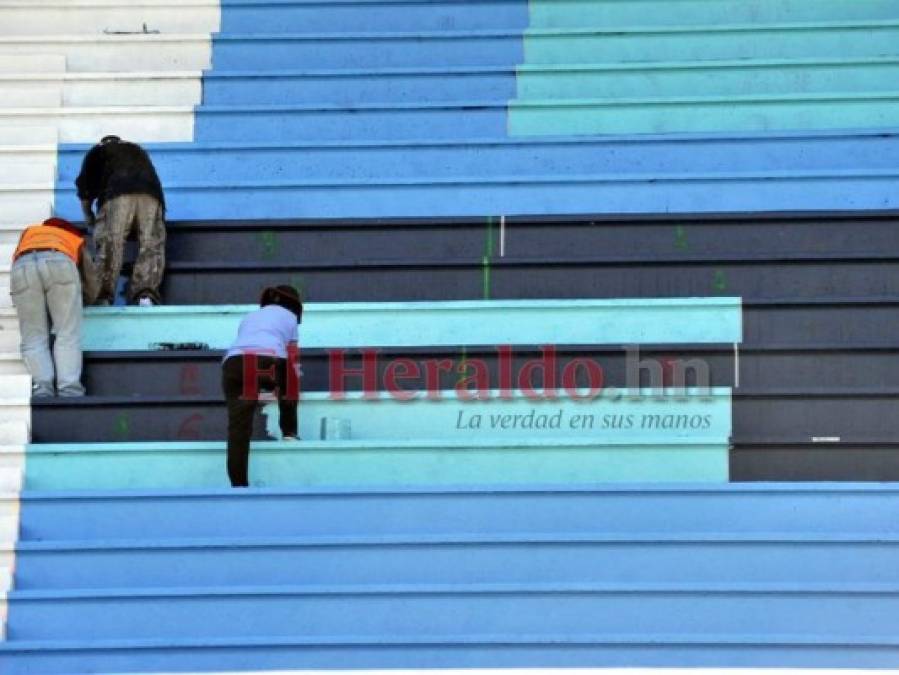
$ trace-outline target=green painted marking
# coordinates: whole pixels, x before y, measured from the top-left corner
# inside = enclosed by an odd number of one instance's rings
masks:
[[[270,260],[276,256],[280,245],[277,233],[270,231],[262,231],[258,236],[260,246],[262,250],[262,255],[263,259]]]
[[[128,413],[123,412],[118,415],[115,424],[115,434],[122,440],[127,440],[130,436],[130,419]]]
[[[675,230],[675,248],[682,251],[686,251],[689,249],[689,245],[687,239],[686,231],[683,226],[678,225]]]
[[[728,283],[727,279],[726,274],[723,270],[716,270],[714,274],[713,283],[713,289],[717,292],[725,292],[728,287]]]
[[[488,300],[491,296],[491,268],[490,257],[484,256],[482,260],[483,280],[483,299]]]

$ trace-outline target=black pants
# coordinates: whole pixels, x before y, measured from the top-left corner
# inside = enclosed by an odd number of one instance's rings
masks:
[[[228,417],[227,466],[229,478],[233,487],[245,487],[249,485],[248,476],[249,449],[254,417],[258,404],[259,391],[277,393],[282,435],[297,436],[297,392],[289,392],[287,374],[288,360],[269,356],[242,355],[229,357],[222,365],[222,384],[226,401]],[[248,359],[256,359],[256,382],[245,382],[247,363]]]

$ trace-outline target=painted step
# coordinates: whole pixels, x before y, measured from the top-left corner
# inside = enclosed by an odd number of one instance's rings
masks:
[[[50,89],[59,101],[66,106],[79,107],[135,106],[186,106],[199,105],[202,100],[202,75],[200,71],[181,72],[113,73],[73,73],[37,77],[25,75],[0,76],[0,86],[14,88],[22,92],[29,103],[20,107],[47,107],[49,103],[41,103],[39,97],[47,96]]]
[[[0,444],[5,445],[23,445],[31,441],[30,424],[30,414],[13,420],[0,419]],[[2,504],[0,504],[0,515],[2,515]],[[0,494],[0,503],[3,499],[2,494]]]
[[[170,218],[177,220],[332,219],[459,217],[483,217],[485,212],[498,216],[581,214],[647,215],[661,212],[682,213],[763,212],[870,209],[876,211],[899,208],[899,197],[894,189],[898,173],[893,169],[884,171],[791,171],[783,173],[673,173],[639,177],[611,174],[568,176],[485,176],[364,180],[339,179],[273,182],[247,180],[224,187],[209,180],[167,185]],[[60,201],[60,215],[78,220],[77,203]]]
[[[193,117],[192,108],[175,106],[167,107],[123,107],[73,108],[30,108],[0,109],[0,127],[19,127],[31,125],[53,125],[58,128],[60,142],[90,142],[100,138],[113,126],[125,137],[137,142],[152,141],[187,141],[193,137]]]
[[[215,71],[207,75],[204,84],[204,103],[208,105],[343,103],[368,103],[429,101],[582,98],[586,95],[599,99],[676,97],[681,96],[744,96],[748,94],[848,93],[893,90],[899,63],[894,56],[853,60],[833,59],[654,63],[549,65],[519,66],[516,70],[499,66],[419,69],[338,70],[230,73]]]
[[[32,183],[27,185],[4,186],[0,184],[0,208],[3,212],[3,217],[6,222],[26,224],[41,222],[52,215],[53,190],[46,185],[38,183]]]
[[[822,21],[839,21],[865,19],[893,19],[899,16],[899,4],[891,0],[884,2],[877,0],[828,0],[824,2],[782,2],[778,0],[721,0],[711,3],[700,0],[680,1],[675,8],[664,0],[616,2],[612,0],[602,0],[586,3],[579,0],[531,0],[529,5],[532,28],[578,28],[586,25],[627,27],[638,25],[689,25],[719,23],[756,23]]]
[[[216,32],[220,26],[220,3],[209,0],[191,0],[188,5],[165,2],[142,0],[140,5],[132,6],[118,2],[97,3],[92,1],[64,2],[54,0],[50,2],[5,2],[0,5],[0,35],[28,35],[36,33],[69,35],[83,33],[122,34],[147,32],[168,34],[189,32],[204,33]]]
[[[894,169],[888,158],[899,149],[899,138],[894,130],[802,133],[776,133],[715,136],[686,135],[559,138],[509,138],[414,141],[330,141],[213,142],[147,145],[165,185],[196,182],[199,176],[206,177],[211,185],[244,184],[249,171],[256,180],[286,181],[364,179],[377,183],[388,177],[407,180],[426,176],[435,178],[518,175],[524,177],[555,176],[576,178],[591,174],[618,174],[632,178],[688,176],[701,172],[730,172],[735,179],[739,173],[755,172],[782,175],[786,171],[877,170]],[[75,200],[73,185],[90,144],[60,146],[57,202],[67,210]]]
[[[66,69],[66,56],[61,53],[40,53],[42,50],[35,46],[28,49],[26,53],[8,52],[0,55],[0,73],[8,74],[31,73],[63,73]]]
[[[891,127],[899,122],[899,95],[895,92],[854,94],[810,94],[798,96],[761,96],[660,99],[649,100],[627,99],[609,101],[592,99],[559,100],[519,100],[510,106],[509,133],[514,136],[543,135],[674,133],[711,133],[716,132]]]
[[[869,386],[887,387],[899,380],[899,346],[895,341],[878,345],[813,344],[792,347],[776,345],[740,346],[736,354],[733,345],[704,346],[698,345],[641,346],[639,350],[622,346],[568,348],[560,346],[556,353],[556,379],[560,382],[565,368],[575,358],[590,358],[601,365],[605,386],[624,386],[635,377],[628,372],[629,358],[641,364],[640,385],[649,386],[655,381],[671,382],[676,368],[698,360],[704,363],[712,386],[741,386],[757,390],[766,386],[779,388],[818,387],[859,388]],[[88,352],[85,356],[84,384],[92,396],[112,397],[130,394],[155,398],[171,395],[217,396],[220,390],[222,351],[185,351],[158,352]],[[463,358],[483,360],[489,370],[491,386],[499,388],[500,353],[496,347],[468,348],[419,348],[379,350],[377,364],[377,386],[385,386],[384,373],[393,359],[406,358],[420,361],[425,357],[451,360],[458,365]],[[303,372],[302,385],[303,391],[324,391],[330,388],[329,358],[326,351],[303,349],[301,356]],[[525,363],[544,356],[536,347],[517,347],[509,360],[512,373],[520,373]],[[364,355],[358,350],[351,350],[344,358],[348,368],[362,368]],[[452,388],[459,377],[455,372],[445,372],[437,379],[439,389]],[[426,373],[422,371],[417,378],[408,378],[409,388],[427,388]],[[829,372],[826,382],[821,381],[821,371]],[[535,375],[535,382],[542,382],[542,376]],[[353,388],[363,386],[358,379]]]
[[[366,586],[396,583],[460,585],[472,579],[489,584],[519,584],[548,579],[567,584],[682,584],[793,583],[838,584],[871,582],[896,583],[899,541],[877,541],[861,536],[744,537],[727,534],[704,538],[675,533],[646,537],[549,533],[536,536],[506,535],[434,537],[330,537],[295,539],[202,539],[186,542],[165,539],[20,543],[17,552],[16,590],[47,590],[126,588],[141,589],[219,586],[310,585]]]
[[[897,608],[895,585],[874,583],[852,584],[680,584],[468,584],[462,585],[392,585],[355,588],[322,586],[180,589],[93,591],[13,591],[9,596],[9,632],[19,640],[33,640],[227,638],[265,637],[272,634],[324,638],[351,635],[370,638],[414,639],[422,634],[441,639],[497,634],[521,634],[544,638],[561,633],[584,638],[599,634],[613,638],[636,634],[679,634],[699,640],[710,633],[735,639],[754,630],[772,640],[790,635],[808,639],[829,634],[858,639],[876,636],[892,629]],[[851,614],[843,611],[848,603],[856,608]]]
[[[303,669],[320,670],[344,666],[348,668],[394,670],[416,668],[470,669],[473,664],[510,669],[533,669],[534,663],[547,668],[585,668],[682,667],[683,663],[710,668],[836,668],[893,668],[898,650],[892,640],[872,638],[850,640],[836,635],[813,639],[796,638],[768,640],[761,646],[758,638],[725,639],[705,637],[700,646],[695,639],[681,635],[652,636],[651,646],[644,637],[632,639],[595,637],[588,640],[543,639],[518,633],[467,640],[456,638],[421,641],[410,647],[410,639],[371,639],[348,637],[321,639],[271,637],[260,639],[186,639],[155,641],[110,640],[106,641],[18,641],[0,646],[9,673],[70,673],[86,667],[101,672],[124,672],[133,667],[138,657],[155,671],[173,672],[187,664],[196,671],[226,672],[238,667],[249,671],[264,668],[276,671]],[[335,662],[335,648],[339,650],[340,659]]]
[[[476,3],[465,3],[449,0],[435,2],[418,0],[404,1],[399,3],[359,2],[290,2],[274,4],[256,1],[226,4],[222,12],[222,33],[342,32],[346,31],[363,32],[390,30],[429,31],[495,29],[525,29],[528,25],[528,3],[521,0],[481,0]]]
[[[48,35],[9,36],[0,37],[0,58],[31,52],[57,54],[65,59],[66,69],[71,72],[128,72],[201,70],[211,67],[211,45],[209,35],[197,34],[74,35]],[[11,68],[12,72],[18,72],[17,68]]]
[[[0,167],[14,171],[14,174],[0,174],[0,184],[8,189],[24,184],[27,191],[33,184],[45,184],[51,187],[55,184],[56,170],[53,162],[47,161],[21,161],[14,163],[7,162],[5,156],[0,161]]]
[[[303,338],[303,347],[440,346],[514,344],[614,344],[733,343],[741,341],[741,301],[736,297],[671,299],[530,301],[472,301],[429,303],[354,303],[308,304],[304,310],[304,321],[316,325],[316,330]],[[231,306],[209,307],[166,306],[150,308],[127,307],[93,308],[87,309],[83,337],[84,350],[151,350],[160,343],[198,342],[222,350],[230,345],[240,320],[257,306]]]
[[[518,69],[517,98],[521,100],[566,99],[594,99],[651,98],[697,96],[722,96],[771,95],[892,91],[899,66],[899,61],[891,56],[868,59],[831,59],[760,61],[687,62],[644,64],[576,64],[547,67],[537,66],[523,66]]]
[[[730,257],[713,258],[675,254],[651,261],[617,259],[598,254],[546,259],[508,257],[490,261],[461,259],[403,262],[393,259],[350,262],[322,259],[315,263],[233,263],[169,262],[162,292],[168,303],[182,305],[227,303],[234,298],[251,298],[275,274],[287,275],[301,283],[305,299],[316,302],[433,301],[483,298],[536,299],[700,297],[726,293],[752,300],[781,297],[790,292],[798,299],[813,299],[835,293],[855,297],[899,294],[899,259],[891,255],[823,256],[798,260]],[[421,278],[429,278],[429,284],[416,284]]]
[[[298,68],[337,68],[341,69],[452,66],[513,66],[519,64],[556,64],[646,61],[649,53],[654,61],[833,58],[835,53],[844,58],[874,57],[896,55],[899,35],[899,22],[894,18],[886,21],[863,21],[848,23],[749,24],[652,28],[551,30],[511,31],[459,31],[259,35],[220,34],[214,37],[215,67],[224,71],[259,71]]]
[[[522,62],[529,64],[553,64],[631,62],[646,61],[646,54],[652,54],[652,61],[701,61],[739,59],[780,59],[831,58],[837,53],[843,58],[850,58],[892,55],[897,54],[896,41],[899,24],[895,15],[884,21],[822,22],[763,24],[751,22],[742,24],[659,27],[595,28],[590,27],[565,30],[530,30],[526,35],[524,48],[526,57]]]
[[[37,87],[9,86],[4,86],[4,97],[2,103],[2,108],[22,108],[45,107],[50,108],[62,105],[62,93],[60,87],[51,85],[42,85]]]
[[[250,471],[252,486],[274,488],[324,487],[343,488],[439,485],[531,485],[537,482],[567,485],[589,480],[606,483],[687,483],[726,482],[728,478],[728,437],[673,437],[626,435],[619,437],[597,430],[584,430],[580,438],[559,431],[562,437],[537,441],[491,437],[461,441],[349,441],[255,442]],[[30,445],[25,489],[35,491],[102,490],[175,490],[228,487],[224,442],[155,442]],[[181,468],[175,473],[164,470],[174,462]]]
[[[798,436],[789,438],[758,438],[734,445],[731,451],[730,463],[731,481],[776,482],[808,481],[817,483],[838,481],[875,482],[895,479],[899,473],[895,468],[899,450],[891,438],[872,438],[866,441],[843,441],[835,437],[822,437],[814,439]]]
[[[21,495],[23,541],[126,540],[168,539],[186,543],[198,538],[357,537],[431,536],[435,537],[507,535],[538,536],[550,533],[575,533],[624,539],[677,533],[708,539],[725,533],[747,539],[762,539],[766,536],[800,539],[814,535],[825,537],[853,534],[859,537],[893,539],[899,532],[899,501],[895,484],[845,483],[813,484],[787,483],[762,485],[736,484],[685,486],[658,485],[648,486],[532,486],[387,488],[373,489],[257,489],[239,492],[233,490],[26,492]]]
[[[725,439],[731,432],[730,389],[714,388],[701,393],[666,390],[662,395],[624,390],[594,392],[594,399],[573,401],[564,391],[554,398],[538,390],[535,397],[512,391],[511,400],[500,400],[499,393],[483,388],[477,401],[478,392],[403,392],[366,399],[363,392],[348,390],[344,399],[340,393],[304,392],[300,401],[299,434],[308,441],[321,438],[322,418],[337,418],[349,423],[353,440],[390,442],[462,439],[584,438],[586,424],[603,438],[652,438],[663,443],[677,434],[701,438]],[[159,399],[124,397],[105,399],[91,396],[75,400],[34,399],[32,411],[35,443],[121,442],[126,441],[195,441],[222,440],[228,423],[222,396],[212,398],[170,396]],[[280,439],[277,405],[265,406],[255,421],[253,439]],[[74,420],[89,412],[95,423],[89,431],[78,428]],[[389,411],[393,418],[387,419],[378,411]],[[581,388],[585,396],[589,389],[586,381]],[[769,433],[781,433],[779,426]]]
[[[646,262],[674,255],[714,258],[742,254],[745,259],[811,259],[839,250],[851,258],[899,247],[899,215],[869,212],[845,213],[787,214],[674,215],[654,214],[644,219],[609,216],[561,216],[550,218],[470,218],[335,221],[317,220],[167,222],[168,260],[180,262],[213,260],[225,263],[307,264],[319,260],[352,260],[363,263],[378,259],[396,258],[396,250],[402,250],[402,260],[424,262],[434,259],[430,251],[440,250],[447,259],[481,258],[486,254],[526,258],[572,258],[579,253],[600,251],[610,259],[633,260],[635,247],[639,244],[640,255]]]

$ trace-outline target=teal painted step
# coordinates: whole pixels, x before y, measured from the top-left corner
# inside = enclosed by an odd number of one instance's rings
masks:
[[[866,21],[847,23],[793,23],[762,25],[752,24],[666,28],[581,28],[574,30],[530,30],[525,35],[525,64],[549,64],[726,60],[733,59],[780,59],[876,57],[899,54],[899,17],[890,21]]]
[[[479,441],[485,439],[557,440],[563,438],[592,439],[601,444],[607,440],[625,441],[634,438],[663,445],[670,439],[685,435],[695,439],[723,439],[731,436],[731,389],[713,388],[703,391],[614,390],[610,388],[591,400],[574,400],[563,393],[556,399],[543,397],[542,391],[529,398],[517,390],[503,400],[498,391],[484,391],[484,400],[465,400],[454,391],[429,392],[435,400],[425,398],[422,391],[412,400],[400,401],[382,392],[381,397],[367,398],[364,391],[346,392],[344,400],[336,400],[330,392],[303,393],[299,408],[300,437],[307,439],[319,438],[322,418],[339,418],[350,423],[352,438],[361,440],[464,439]],[[267,432],[273,438],[280,438],[277,404],[269,404],[262,410],[267,418]]]
[[[431,441],[259,442],[252,445],[250,472],[252,485],[260,487],[381,486],[524,485],[539,483],[580,484],[587,482],[726,482],[728,478],[728,438],[697,438],[680,436],[663,440],[653,439],[642,442],[637,438],[599,441],[589,439],[499,440]],[[227,487],[224,443],[119,443],[111,444],[32,445],[28,448],[25,489],[31,491],[176,489]]]
[[[621,27],[651,25],[681,25],[744,22],[748,23],[890,19],[899,17],[899,1],[895,0],[579,0],[530,0],[530,26],[536,28],[565,28],[592,25],[608,27]]]
[[[375,346],[458,346],[473,345],[738,343],[742,341],[741,299],[737,298],[688,298],[684,299],[543,301],[474,301],[423,303],[348,303],[308,304],[300,331],[300,348],[351,348]],[[235,305],[231,306],[188,306],[88,308],[83,333],[83,348],[90,351],[139,350],[155,349],[159,343],[203,342],[213,349],[225,349],[233,342],[240,320],[257,306]],[[292,282],[287,277],[279,283]]]
[[[680,132],[766,131],[813,130],[886,127],[899,124],[899,91],[883,93],[845,94],[811,94],[799,96],[767,96],[609,100],[518,101],[510,104],[509,117],[509,134],[515,136],[586,134],[642,134]]]
[[[895,91],[899,80],[899,60],[895,56],[866,59],[821,59],[700,62],[570,64],[550,66],[536,65],[520,66],[517,77],[518,99],[604,99],[714,96],[759,94],[850,93]]]

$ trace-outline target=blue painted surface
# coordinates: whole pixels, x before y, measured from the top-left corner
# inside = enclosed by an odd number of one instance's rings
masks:
[[[643,344],[708,343],[729,344],[742,342],[742,310],[740,298],[719,298],[547,301],[468,301],[429,303],[334,303],[308,304],[300,334],[300,348],[420,346],[579,344]],[[83,335],[84,350],[151,350],[160,343],[200,342],[214,349],[224,349],[232,343],[240,320],[256,306],[166,306],[153,308],[119,307],[87,309]]]
[[[227,491],[24,494],[19,572],[23,585],[11,594],[10,641],[0,647],[6,673],[286,668],[562,666],[896,666],[899,646],[889,635],[896,620],[897,490],[886,485],[842,485],[672,486],[390,489],[384,490]]]

